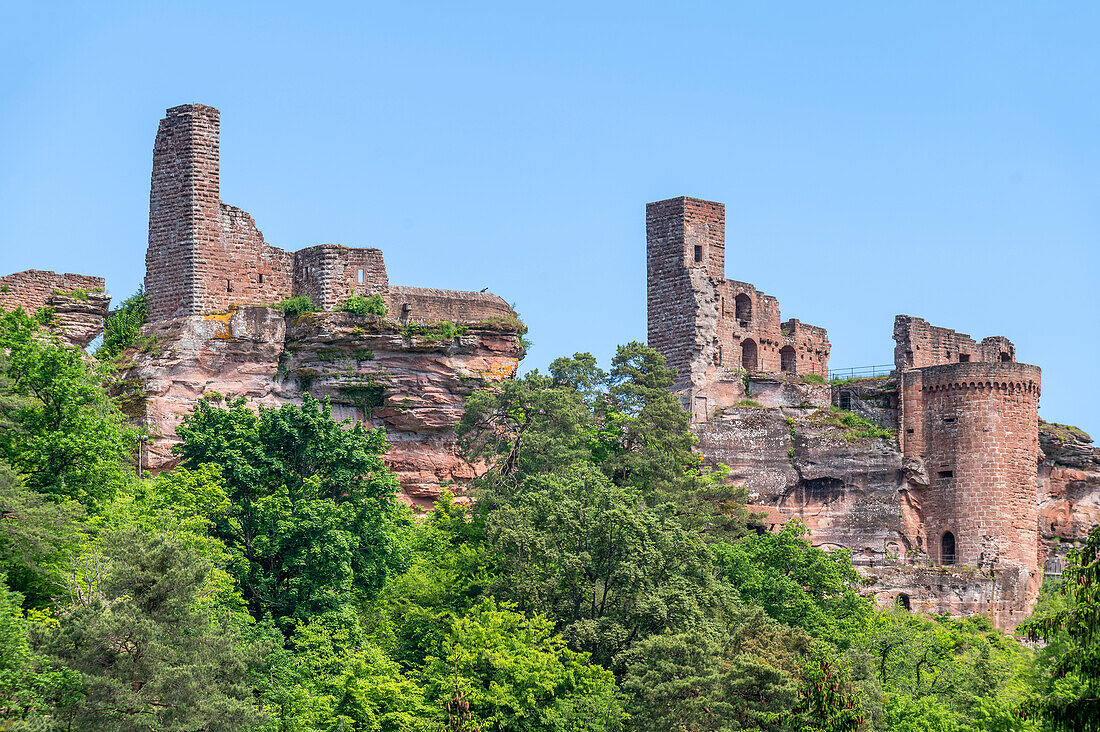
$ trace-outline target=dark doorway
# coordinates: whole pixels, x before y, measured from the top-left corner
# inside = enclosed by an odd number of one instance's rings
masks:
[[[746,339],[742,344],[742,368],[746,371],[756,371],[758,367],[757,345],[753,339]]]
[[[897,604],[906,611],[911,611],[911,602],[910,598],[907,594],[903,593],[898,593],[896,600]]]
[[[781,369],[782,372],[792,374],[796,373],[797,367],[797,356],[794,348],[788,345],[780,349]]]
[[[941,542],[941,563],[944,565],[954,565],[956,562],[956,543],[955,538],[952,532],[948,531],[943,534]]]

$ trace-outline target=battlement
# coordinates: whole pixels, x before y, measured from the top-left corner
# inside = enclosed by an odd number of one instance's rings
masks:
[[[391,311],[413,308],[425,318],[436,314],[443,319],[480,312],[515,315],[496,295],[470,299],[471,293],[429,290],[392,295],[381,250],[322,244],[291,252],[269,244],[248,212],[220,201],[220,111],[197,103],[170,108],[160,123],[154,145],[145,290],[149,298],[149,317],[152,322],[222,311],[232,306],[277,302],[296,295],[307,295],[320,309],[331,310],[353,295],[381,295],[391,302]]]

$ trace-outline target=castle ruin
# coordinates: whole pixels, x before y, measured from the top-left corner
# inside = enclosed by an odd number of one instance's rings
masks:
[[[999,335],[976,342],[968,336],[903,314],[894,320],[895,368],[891,375],[832,387],[827,383],[829,346],[826,330],[794,320],[781,321],[776,299],[724,276],[724,206],[720,203],[682,197],[646,205],[648,340],[679,374],[674,388],[691,411],[701,454],[707,462],[731,467],[731,481],[746,484],[755,507],[772,527],[796,516],[808,526],[814,543],[827,549],[848,549],[870,577],[875,594],[885,603],[902,597],[906,605],[935,612],[987,613],[1002,627],[1011,627],[1025,616],[1038,591],[1046,558],[1052,553],[1040,532],[1039,367],[1016,363],[1014,344]],[[852,440],[836,409],[854,412],[897,437]]]

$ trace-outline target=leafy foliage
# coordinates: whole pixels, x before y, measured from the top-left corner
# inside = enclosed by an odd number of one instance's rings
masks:
[[[1100,526],[1093,529],[1084,545],[1071,553],[1057,591],[1062,602],[1045,604],[1022,629],[1034,639],[1041,639],[1050,644],[1044,656],[1050,663],[1050,678],[1046,680],[1041,694],[1028,701],[1024,708],[1026,713],[1039,717],[1056,730],[1100,730]]]
[[[384,316],[387,312],[387,306],[383,297],[379,293],[375,293],[369,296],[355,295],[343,301],[338,305],[338,309],[347,312],[360,315],[369,315]]]
[[[304,314],[317,311],[316,306],[308,295],[300,295],[285,299],[275,304],[274,307],[282,312],[286,318],[296,318]]]
[[[251,613],[258,619],[269,613],[282,622],[311,617],[373,595],[382,585],[394,559],[389,526],[400,519],[394,503],[397,481],[381,462],[386,447],[384,430],[334,422],[329,405],[318,403],[307,394],[302,405],[251,411],[242,398],[220,407],[208,400],[201,401],[176,431],[183,441],[176,449],[185,468],[217,467],[225,479],[229,508],[215,518],[212,533],[226,544]]]
[[[71,498],[93,511],[123,487],[132,476],[128,463],[137,439],[137,432],[128,426],[122,414],[102,388],[101,376],[85,362],[78,350],[62,347],[42,334],[37,324],[19,310],[0,314],[0,347],[8,353],[5,373],[15,400],[0,406],[6,419],[13,423],[14,428],[0,431],[0,455],[10,464],[27,488],[61,502]]]
[[[112,359],[137,341],[141,330],[148,317],[148,296],[140,289],[136,293],[122,301],[119,308],[106,320],[103,343],[96,352],[97,357],[103,359]]]

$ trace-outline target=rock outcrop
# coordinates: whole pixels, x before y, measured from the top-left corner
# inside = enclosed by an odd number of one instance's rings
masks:
[[[250,404],[270,406],[299,401],[305,393],[330,401],[335,417],[361,420],[386,429],[391,448],[386,459],[401,481],[403,496],[410,503],[427,507],[448,484],[463,483],[476,475],[478,468],[457,457],[454,427],[464,412],[465,399],[473,390],[513,376],[524,353],[519,337],[525,328],[514,318],[414,326],[381,317],[338,312],[311,313],[290,319],[272,307],[251,306],[231,309],[226,313],[178,318],[146,325],[142,348],[128,353],[129,363],[122,371],[119,389],[130,415],[144,421],[155,436],[142,459],[145,467],[156,472],[176,464],[170,448],[177,443],[176,428],[200,397],[215,395],[246,398]]]

